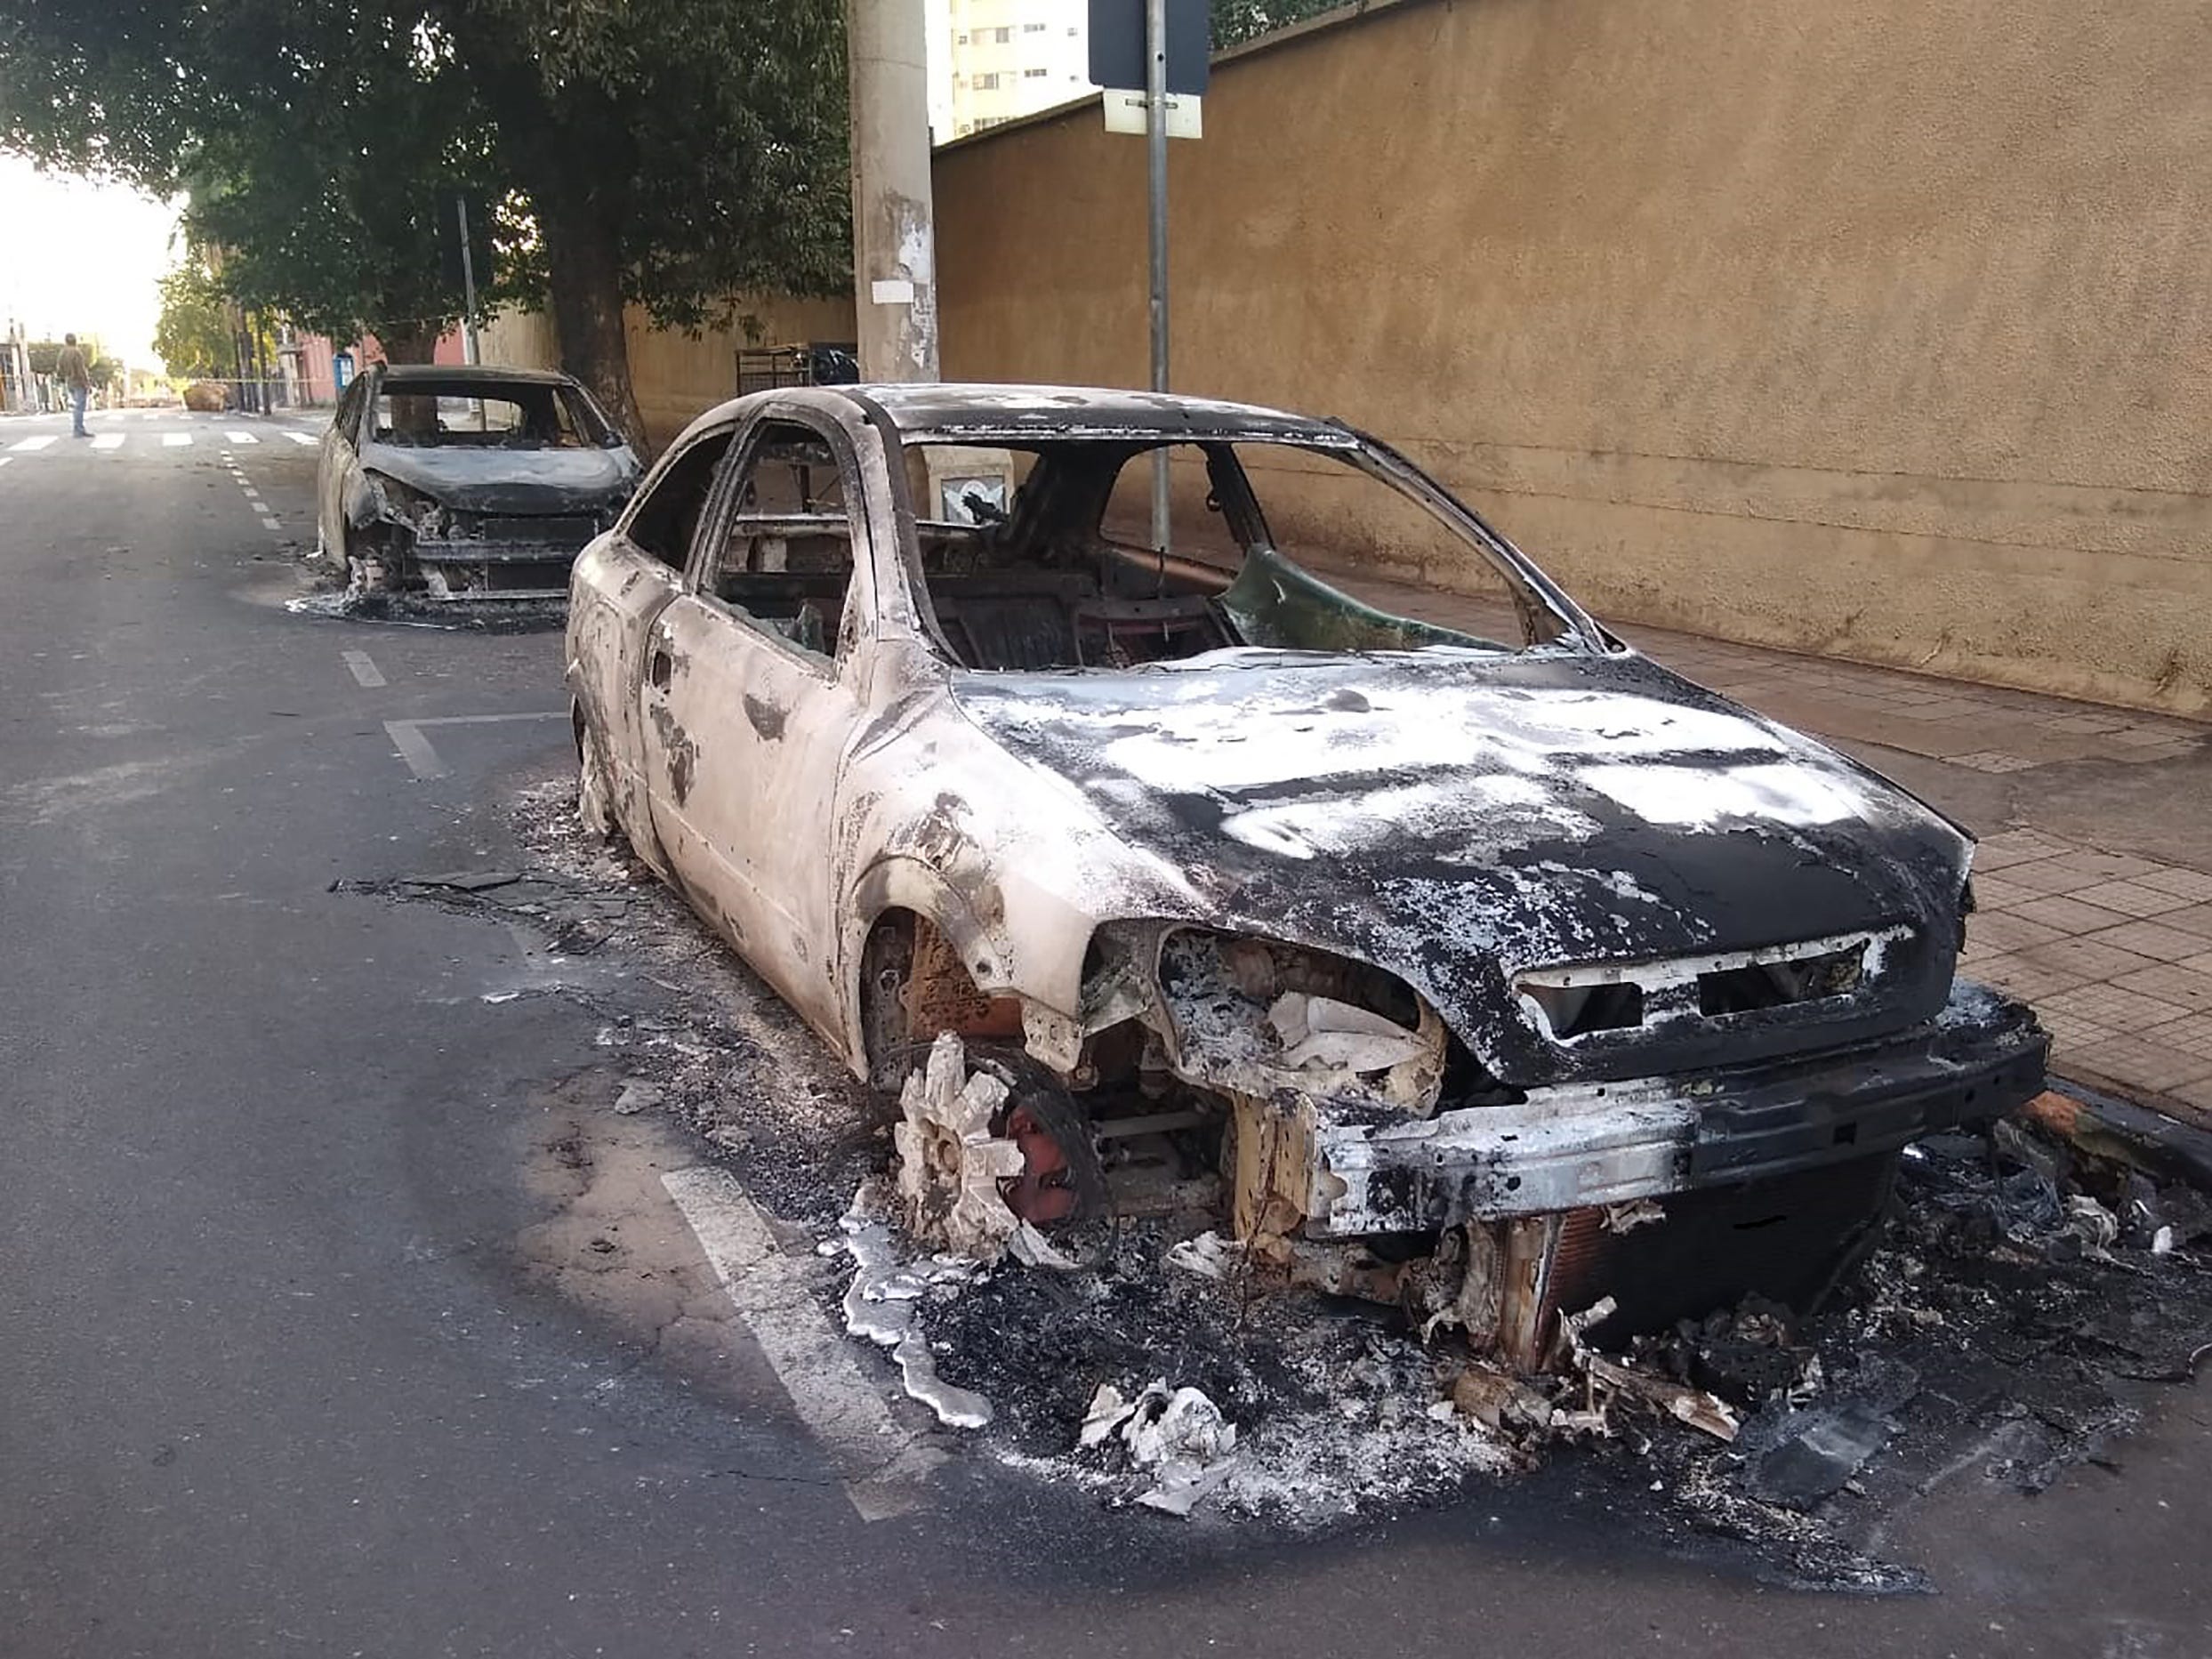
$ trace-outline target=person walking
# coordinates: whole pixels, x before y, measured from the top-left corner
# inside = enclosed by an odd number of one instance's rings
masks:
[[[83,439],[90,436],[85,424],[85,415],[91,387],[88,363],[72,331],[65,334],[63,348],[56,357],[56,374],[68,387],[73,424],[73,436]]]

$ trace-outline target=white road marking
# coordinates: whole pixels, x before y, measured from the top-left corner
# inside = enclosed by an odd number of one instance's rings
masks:
[[[121,447],[125,440],[125,435],[117,431],[98,435],[91,441],[93,450],[112,450]]]
[[[765,1219],[732,1175],[719,1168],[698,1166],[665,1172],[661,1180],[695,1234],[709,1263],[784,1387],[796,1413],[843,1473],[847,1495],[862,1519],[872,1522],[909,1512],[923,1502],[919,1481],[945,1459],[898,1426],[881,1391],[860,1369],[850,1343],[834,1328],[815,1301],[805,1265],[783,1252]]]
[[[4,466],[12,460],[12,456],[4,455],[0,455],[0,466]]]
[[[387,683],[386,679],[365,650],[348,649],[342,652],[342,656],[359,686],[367,689],[383,688]]]
[[[161,435],[164,447],[189,447],[195,442],[192,434],[181,432],[168,432]]]
[[[447,770],[434,747],[422,731],[417,722],[406,721],[385,721],[384,726],[396,749],[418,781],[430,781],[447,775]]]
[[[280,521],[274,517],[261,516],[261,524],[266,528],[273,532],[281,531],[282,527]]]
[[[297,431],[288,431],[284,435],[294,443],[304,446],[313,446],[318,443],[318,439],[312,435]]]
[[[487,724],[567,718],[565,710],[517,713],[452,716],[384,721],[385,728],[399,754],[418,780],[428,781],[448,775],[447,769],[422,727]]]
[[[46,434],[22,439],[12,447],[18,453],[35,452],[44,448],[58,441],[58,434]]]
[[[260,440],[253,433],[239,431],[228,431],[225,435],[231,443],[243,446],[257,444]]]

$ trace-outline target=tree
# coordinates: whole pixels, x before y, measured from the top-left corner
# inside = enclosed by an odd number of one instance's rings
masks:
[[[767,286],[800,294],[840,292],[850,282],[848,106],[841,0],[785,0],[775,6],[717,0],[426,0],[438,48],[461,68],[490,121],[503,164],[535,230],[520,278],[542,271],[565,367],[582,379],[629,432],[642,431],[629,381],[624,302],[640,302],[657,324],[695,330],[731,321],[739,291]]]
[[[117,174],[158,194],[189,194],[188,228],[202,245],[224,249],[218,285],[245,308],[281,310],[306,326],[342,337],[373,331],[394,358],[422,358],[463,306],[458,286],[443,279],[433,220],[439,198],[457,189],[486,187],[490,149],[465,86],[418,39],[419,10],[366,4],[303,4],[301,0],[237,0],[213,8],[173,0],[46,0],[0,20],[0,49],[10,61],[46,65],[44,74],[0,81],[0,146],[76,171]]]
[[[474,182],[501,208],[505,288],[550,301],[563,359],[633,436],[639,432],[623,325],[624,302],[641,302],[658,324],[696,329],[728,319],[736,292],[767,286],[805,294],[841,289],[849,273],[843,29],[841,0],[12,0],[0,21],[0,61],[40,65],[39,76],[0,77],[0,148],[167,191],[200,178],[192,209],[199,233],[229,251],[224,286],[306,318],[358,311],[379,327],[433,310],[407,283],[438,270],[424,218],[442,186]]]
[[[1216,52],[1344,5],[1346,0],[1211,0],[1211,44]]]
[[[195,252],[158,280],[162,304],[153,339],[154,349],[173,377],[201,378],[223,375],[235,361],[236,340],[226,295],[203,257]]]

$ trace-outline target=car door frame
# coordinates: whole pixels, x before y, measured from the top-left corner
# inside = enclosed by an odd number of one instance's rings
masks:
[[[833,836],[847,757],[867,718],[868,651],[877,586],[876,542],[888,504],[878,501],[856,431],[820,402],[770,395],[745,417],[695,536],[680,598],[661,610],[649,636],[639,697],[645,791],[672,879],[697,908],[811,1025],[842,1045],[843,999],[838,984],[841,932],[835,914],[841,880]],[[738,496],[766,431],[778,424],[800,424],[827,443],[841,473],[852,564],[834,640],[824,660],[712,593],[712,575],[742,508]],[[704,699],[725,711],[705,745],[682,721],[695,694],[674,685],[678,676],[696,673],[720,681],[728,697]],[[703,760],[720,775],[678,790],[666,757],[686,754],[694,768]],[[800,695],[764,712],[746,705],[747,687],[796,688]],[[748,814],[735,797],[742,775],[761,803]],[[810,847],[787,832],[794,822],[818,830]]]
[[[318,537],[325,558],[342,567],[347,558],[347,502],[350,480],[358,465],[358,431],[361,412],[370,402],[370,387],[381,373],[381,366],[371,366],[350,382],[340,397],[321,447],[318,481]]]
[[[665,877],[672,877],[646,797],[642,697],[653,626],[664,610],[682,595],[698,552],[701,531],[714,519],[715,504],[748,426],[743,413],[696,424],[670,446],[639,485],[614,526],[579,558],[570,583],[570,611],[566,631],[567,682],[581,721],[580,744],[599,738],[610,810],[639,856]],[[719,439],[723,440],[691,532],[672,562],[636,542],[631,528],[665,480],[695,450]],[[602,560],[615,567],[602,576]]]

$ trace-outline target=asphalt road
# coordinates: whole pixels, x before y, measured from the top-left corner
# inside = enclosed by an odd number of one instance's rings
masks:
[[[588,1240],[554,1132],[596,1109],[568,1083],[602,1064],[592,1012],[561,996],[491,1001],[533,972],[529,938],[479,919],[332,886],[500,860],[514,791],[567,768],[556,633],[446,632],[290,615],[294,551],[311,543],[312,452],[274,422],[174,415],[95,423],[122,443],[72,441],[62,421],[0,420],[0,1654],[11,1655],[969,1654],[1914,1653],[2157,1655],[2212,1653],[2199,1556],[2212,1513],[2204,1386],[2175,1390],[2144,1430],[2037,1500],[1962,1477],[1902,1517],[1889,1546],[1929,1568],[1943,1593],[1870,1602],[1767,1588],[1732,1563],[1656,1550],[1561,1476],[1314,1544],[1120,1512],[953,1458],[908,1512],[868,1522],[743,1323],[716,1301],[696,1245],[652,1181],[600,1196],[662,1254],[675,1305],[630,1312],[590,1293]],[[673,1123],[593,1122],[606,1166],[671,1167],[704,1156]],[[445,775],[418,777],[385,722],[425,721]]]

